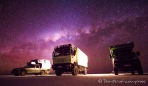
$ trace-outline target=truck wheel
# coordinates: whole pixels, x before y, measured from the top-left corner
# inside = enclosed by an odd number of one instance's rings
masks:
[[[50,74],[50,71],[48,70],[45,71],[46,74]]]
[[[134,75],[135,73],[135,64],[134,63],[130,64],[132,65],[131,70],[131,74]]]
[[[42,70],[41,73],[41,75],[44,75],[45,73],[46,72]]]
[[[134,70],[132,70],[131,73],[133,76],[135,74]]]
[[[76,66],[75,66],[72,72],[73,77],[74,76],[78,76],[77,75],[79,71],[78,67]]]
[[[143,70],[141,66],[140,66],[136,68],[138,69],[137,70],[139,75],[143,75]]]
[[[118,68],[114,68],[114,71],[115,75],[118,75]]]
[[[83,73],[84,73],[85,76],[87,73],[87,69],[85,68]]]
[[[26,72],[27,71],[23,70],[20,75],[23,76],[25,76]]]
[[[85,76],[87,74],[87,70],[85,70],[84,73]]]
[[[62,75],[62,71],[58,70],[55,70],[55,72],[57,76],[61,76]]]
[[[19,74],[18,73],[14,73],[14,76],[19,76]]]
[[[50,74],[50,71],[47,73]]]

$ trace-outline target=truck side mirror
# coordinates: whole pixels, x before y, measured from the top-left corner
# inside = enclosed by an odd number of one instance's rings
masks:
[[[56,56],[55,55],[54,51],[53,53],[52,51],[52,57]]]
[[[140,56],[140,52],[138,50],[136,54],[139,56]]]
[[[109,57],[110,60],[112,58],[110,54]]]
[[[74,50],[74,57],[76,53],[76,50]]]

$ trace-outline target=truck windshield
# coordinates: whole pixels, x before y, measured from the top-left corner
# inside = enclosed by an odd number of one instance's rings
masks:
[[[133,54],[132,50],[117,50],[119,51],[114,51],[115,56],[119,56],[128,55],[132,55]]]
[[[70,55],[70,49],[66,48],[67,49],[56,49],[54,53],[53,53],[55,57],[59,56],[63,56]]]
[[[36,66],[32,65],[27,65],[23,68],[34,68]]]

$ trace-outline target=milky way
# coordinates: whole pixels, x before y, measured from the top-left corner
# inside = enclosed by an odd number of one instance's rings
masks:
[[[135,45],[134,51],[140,51],[141,55],[140,58],[144,72],[148,72],[147,61],[148,63],[147,53],[148,55],[148,50],[147,46],[148,40],[148,1],[144,0],[84,0],[2,0],[0,4],[0,12],[1,10],[0,17],[0,70],[3,74],[5,72],[10,72],[10,70],[16,67],[25,66],[26,62],[32,59],[41,58],[49,59],[52,63],[52,52],[54,47],[58,45],[63,44],[71,43],[78,47],[88,55],[89,59],[89,73],[95,73],[112,72],[112,67],[111,61],[109,58],[109,46],[117,44],[125,43],[134,41]]]

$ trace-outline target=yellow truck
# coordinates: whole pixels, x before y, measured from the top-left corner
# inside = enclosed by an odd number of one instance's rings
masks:
[[[79,48],[74,46],[75,45],[70,44],[66,44],[64,45],[56,46],[53,51],[52,56],[53,62],[52,69],[55,70],[55,74],[58,76],[60,76],[63,74],[61,73],[67,72],[71,72],[73,76],[75,76],[80,72],[84,74],[85,75],[87,74],[88,64],[88,58],[86,54],[82,52]]]

